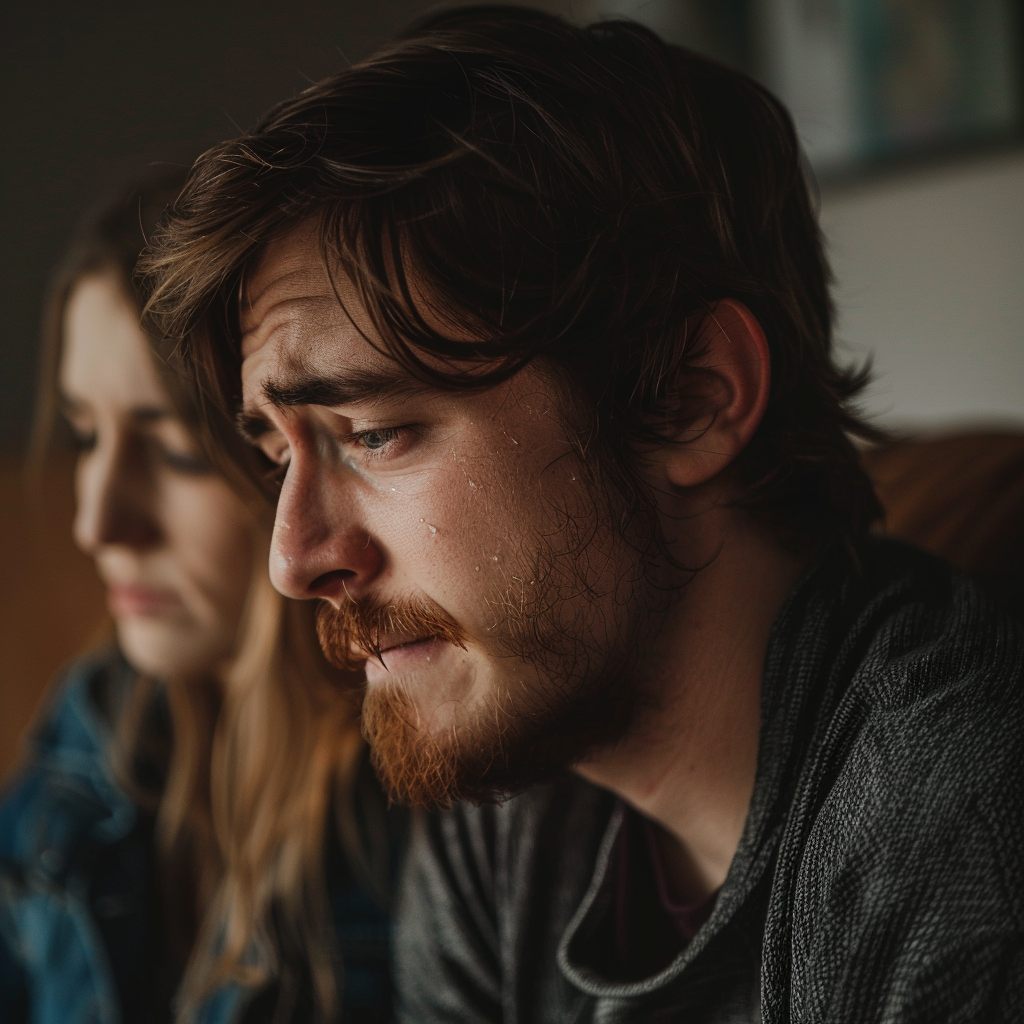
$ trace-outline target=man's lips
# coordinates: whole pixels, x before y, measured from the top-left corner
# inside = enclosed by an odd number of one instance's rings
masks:
[[[364,651],[360,651],[361,656],[366,657],[368,675],[379,673],[383,669],[390,673],[403,668],[411,668],[424,661],[429,661],[442,647],[447,646],[446,642],[437,637],[431,635],[417,638],[400,638],[390,637],[382,643],[380,655],[371,655]]]
[[[419,636],[412,634],[389,633],[387,636],[379,638],[379,653],[383,655],[403,648],[431,641],[434,637],[430,635]],[[353,647],[353,653],[357,656],[368,660],[378,657],[378,652],[367,651],[361,647]]]
[[[115,585],[109,585],[107,596],[108,607],[113,617],[157,615],[178,611],[183,607],[181,600],[175,592],[167,589],[146,587],[137,585]]]

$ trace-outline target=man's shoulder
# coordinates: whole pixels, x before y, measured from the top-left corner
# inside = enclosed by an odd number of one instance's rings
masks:
[[[858,837],[894,851],[912,844],[924,858],[944,856],[977,840],[987,844],[985,862],[1009,841],[1024,848],[1024,678],[1018,661],[1016,673],[1009,673],[993,659],[966,655],[937,669],[928,664],[930,651],[919,659],[912,654],[909,665],[888,666],[889,677],[856,697],[864,703],[858,710],[853,703],[838,709],[837,718],[846,713],[859,719],[853,730],[834,729],[839,741],[818,766],[824,774],[823,801],[817,823],[819,830],[830,809],[837,818],[824,829],[846,846]]]
[[[864,570],[868,588],[876,591],[863,607],[849,639],[859,650],[847,700],[864,720],[866,733],[884,747],[953,761],[965,757],[975,762],[975,775],[984,775],[985,767],[1013,757],[1024,735],[1024,626],[972,582],[939,559],[898,542],[878,542],[867,549]]]
[[[884,538],[871,538],[852,553],[836,546],[822,552],[779,616],[769,651],[765,681],[766,714],[770,716],[804,701],[819,725],[827,724],[834,739],[841,731],[844,741],[866,719],[884,718],[896,731],[913,728],[914,719],[948,716],[960,724],[981,723],[1002,711],[1013,718],[1024,714],[1024,626],[971,581],[944,561],[904,543]]]
[[[833,711],[819,755],[807,767],[817,793],[802,862],[802,886],[809,906],[842,905],[846,917],[850,900],[864,913],[893,921],[894,916],[905,922],[941,919],[965,928],[1024,925],[1024,799],[1024,629],[975,586],[938,560],[902,545],[880,544],[871,548],[864,576],[885,580],[861,614],[862,622],[851,636],[859,648],[853,681]]]
[[[798,691],[817,708],[815,728],[802,773],[818,792],[856,783],[868,791],[886,789],[889,781],[898,781],[900,794],[924,806],[938,793],[968,795],[987,791],[995,780],[1019,777],[1024,761],[1024,627],[967,578],[941,560],[901,542],[875,538],[860,549],[855,560],[833,554],[812,574],[807,605],[800,609],[801,651],[808,665],[789,663],[783,693]],[[798,684],[803,675],[814,681],[800,690]],[[957,808],[957,801],[943,805],[949,814]]]
[[[790,923],[782,932],[794,966],[792,986],[798,1008],[808,1019],[877,1019],[885,1014],[923,1017],[919,1007],[950,1007],[975,978],[979,992],[993,990],[995,976],[1024,933],[1024,762],[1024,636],[1020,626],[977,587],[941,561],[901,544],[875,541],[866,547],[858,572],[845,577],[850,614],[820,680],[825,704],[788,812],[771,920]]]

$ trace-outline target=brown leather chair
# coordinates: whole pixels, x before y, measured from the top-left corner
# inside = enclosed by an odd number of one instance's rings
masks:
[[[865,462],[886,512],[885,531],[935,552],[974,577],[1018,615],[1024,619],[1024,433],[991,431],[897,440],[865,452]]]

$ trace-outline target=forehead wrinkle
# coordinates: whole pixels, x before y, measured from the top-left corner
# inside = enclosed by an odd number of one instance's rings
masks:
[[[247,323],[250,316],[259,321],[266,315],[266,311],[279,301],[276,297],[279,292],[285,291],[284,299],[302,296],[322,294],[324,280],[317,280],[312,268],[304,264],[290,266],[275,274],[264,284],[258,287],[260,273],[241,282],[239,298],[239,313],[241,323]]]
[[[239,286],[239,313],[244,314],[246,308],[256,310],[268,294],[279,286],[296,278],[312,280],[322,288],[328,277],[323,255],[318,239],[319,232],[313,219],[308,219],[264,243],[258,250],[244,271]]]
[[[262,347],[279,336],[283,345],[289,347],[297,345],[319,347],[329,342],[328,335],[359,334],[350,318],[333,296],[322,294],[304,294],[300,295],[283,295],[267,307],[258,320],[249,325],[241,324],[243,358],[252,351]]]

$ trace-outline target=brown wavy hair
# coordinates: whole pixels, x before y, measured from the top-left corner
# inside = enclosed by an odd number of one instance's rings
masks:
[[[235,659],[224,675],[168,680],[136,679],[115,723],[114,767],[132,797],[155,813],[158,870],[163,898],[167,952],[185,968],[178,1009],[183,1020],[221,984],[232,981],[254,988],[276,982],[275,1020],[308,1013],[311,992],[314,1016],[326,1020],[337,1010],[340,964],[328,916],[323,865],[328,823],[333,821],[353,866],[372,880],[369,855],[356,827],[352,795],[363,746],[358,729],[358,705],[351,677],[328,666],[317,645],[312,605],[283,598],[270,585],[266,564],[271,511],[244,474],[230,468],[244,464],[250,453],[239,444],[233,458],[211,447],[209,419],[185,382],[173,345],[151,333],[152,355],[178,413],[252,510],[257,553]],[[65,306],[77,283],[88,275],[114,273],[141,309],[135,274],[137,259],[162,210],[178,195],[185,172],[173,170],[98,206],[82,223],[52,281],[44,316],[40,390],[33,445],[37,462],[55,445],[57,383]],[[154,724],[154,706],[165,693],[172,735],[170,751]]]
[[[569,383],[591,423],[580,450],[600,451],[625,494],[648,503],[635,468],[637,444],[664,443],[700,413],[678,409],[679,387],[694,363],[694,328],[719,299],[737,298],[752,310],[767,334],[772,368],[769,407],[753,439],[735,463],[739,502],[796,546],[830,533],[859,538],[880,511],[851,439],[876,436],[853,404],[868,378],[866,371],[841,367],[834,361],[829,271],[792,120],[768,91],[735,70],[665,42],[641,25],[615,20],[579,28],[546,13],[515,7],[477,7],[437,14],[367,59],[272,109],[255,130],[202,155],[142,265],[149,280],[148,319],[181,345],[202,387],[222,409],[239,403],[238,294],[253,260],[272,238],[303,221],[317,222],[324,263],[352,280],[378,336],[373,343],[417,377],[448,389],[489,387],[540,356]]]

